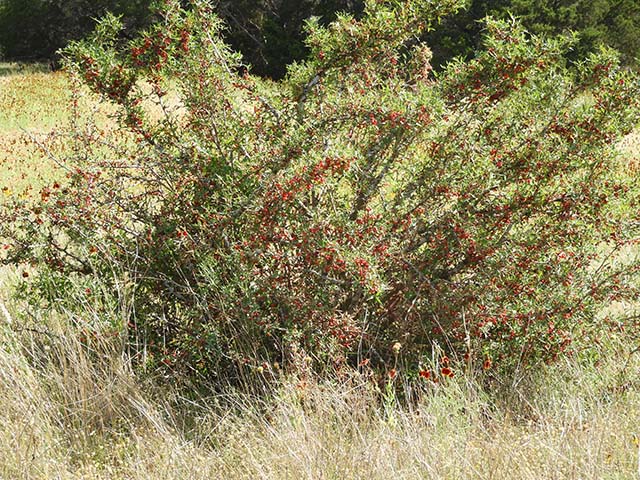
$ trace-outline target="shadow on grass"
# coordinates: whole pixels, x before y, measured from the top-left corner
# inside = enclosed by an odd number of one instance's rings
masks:
[[[32,63],[0,62],[0,78],[3,77],[19,74],[38,73],[46,73],[51,71],[50,66],[45,63]]]

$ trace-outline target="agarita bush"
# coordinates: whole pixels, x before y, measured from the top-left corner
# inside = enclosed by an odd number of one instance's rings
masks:
[[[119,38],[119,20],[108,16],[90,40],[71,45],[66,52],[69,71],[118,108],[119,140],[102,142],[96,128],[75,130],[76,154],[61,160],[69,172],[66,181],[43,190],[39,204],[12,205],[4,214],[3,235],[10,237],[9,262],[36,262],[46,282],[29,279],[34,287],[65,282],[71,277],[126,278],[134,288],[134,310],[129,329],[132,349],[147,352],[146,361],[231,379],[263,363],[369,364],[390,368],[401,354],[405,369],[415,371],[433,348],[479,365],[531,365],[591,343],[608,323],[595,318],[603,303],[638,295],[632,281],[638,262],[618,260],[618,252],[637,239],[639,216],[635,183],[619,167],[614,144],[638,122],[639,79],[620,67],[609,50],[584,60],[577,73],[564,68],[562,54],[572,39],[529,36],[518,24],[487,20],[485,47],[470,63],[454,62],[437,78],[430,70],[430,50],[414,39],[460,5],[457,0],[369,1],[362,21],[343,15],[327,29],[313,22],[308,24],[310,59],[292,66],[281,83],[266,83],[254,77],[219,38],[221,26],[208,2],[196,0],[188,13],[175,0],[162,3],[162,21],[132,41]]]

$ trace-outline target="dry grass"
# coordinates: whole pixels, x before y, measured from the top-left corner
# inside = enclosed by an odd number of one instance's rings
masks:
[[[50,73],[47,68],[0,63],[0,202],[3,197],[18,195],[26,198],[37,194],[42,187],[53,182],[64,173],[54,159],[64,158],[70,148],[69,133],[74,128],[90,131],[97,144],[112,145],[120,144],[123,140],[122,132],[115,129],[116,123],[113,118],[116,109],[85,89],[80,89],[76,107],[81,118],[85,119],[86,125],[72,125],[72,121],[77,121],[72,112],[72,82],[64,72]],[[139,89],[147,97],[143,103],[149,118],[153,120],[161,117],[165,111],[175,116],[181,116],[180,102],[176,92],[171,92],[161,100],[153,96],[149,85],[141,84]],[[99,148],[92,153],[99,157]]]
[[[14,195],[28,195],[49,180],[55,173],[55,165],[49,161],[36,142],[45,145],[51,142],[51,133],[68,121],[68,110],[60,107],[68,100],[68,86],[63,74],[49,74],[41,72],[30,72],[22,74],[13,74],[0,77],[0,187],[3,197]]]
[[[67,76],[60,72],[53,73],[33,71],[28,73],[11,75],[0,77],[0,131],[9,131],[23,129],[49,130],[60,126],[69,120],[69,110],[65,107],[71,100]]]
[[[627,164],[629,170],[627,171],[637,173],[640,169],[640,131],[637,131],[625,137],[621,143],[620,148],[622,155],[623,163]]]
[[[480,379],[462,375],[445,386],[426,389],[411,410],[388,401],[384,406],[374,388],[355,375],[339,383],[287,382],[271,400],[258,402],[238,393],[223,399],[184,400],[169,388],[145,387],[133,374],[118,342],[107,338],[93,340],[88,349],[70,330],[52,325],[31,330],[3,319],[0,337],[0,411],[0,478],[54,479],[203,479],[218,478],[241,479],[421,479],[425,478],[478,479],[629,479],[638,477],[638,436],[640,432],[640,358],[616,348],[596,366],[573,362],[540,371],[539,375],[511,389],[493,391],[479,387]]]

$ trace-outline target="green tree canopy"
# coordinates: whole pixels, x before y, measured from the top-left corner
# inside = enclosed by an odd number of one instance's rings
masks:
[[[446,18],[441,26],[426,36],[426,40],[434,49],[434,64],[439,65],[456,56],[470,57],[472,53],[478,49],[481,39],[482,19],[488,15],[506,19],[512,15],[518,17],[526,28],[533,34],[559,34],[573,31],[579,34],[579,42],[569,56],[573,58],[582,58],[586,54],[595,50],[601,45],[607,45],[613,47],[621,52],[623,61],[628,65],[637,65],[637,59],[640,54],[640,3],[635,0],[468,0],[466,9],[453,16]]]
[[[251,64],[255,73],[276,78],[284,76],[288,63],[306,57],[307,49],[304,43],[304,24],[312,16],[319,17],[322,25],[334,21],[338,12],[362,13],[364,0],[221,0],[218,4],[218,15],[227,23],[226,39],[235,49],[242,52],[246,62]]]
[[[148,13],[150,0],[0,0],[0,50],[6,58],[14,60],[40,60],[53,58],[57,50],[65,46],[70,40],[79,39],[91,32],[95,26],[96,20],[109,11],[124,17],[126,25],[131,29],[139,27]]]
[[[482,36],[482,19],[488,15],[504,19],[512,15],[520,18],[523,24],[531,33],[548,35],[576,31],[581,39],[569,56],[573,58],[580,58],[600,45],[609,45],[622,52],[623,62],[634,66],[640,51],[640,3],[636,0],[467,0],[466,9],[444,19],[424,38],[434,51],[433,63],[436,68],[457,56],[470,57],[479,48]],[[306,58],[307,50],[304,41],[304,24],[312,16],[320,17],[320,24],[328,24],[342,11],[359,15],[363,8],[363,0],[217,0],[216,10],[227,26],[224,35],[226,41],[236,50],[242,52],[244,59],[256,74],[277,78],[284,76],[288,63]],[[145,23],[149,16],[151,0],[0,0],[0,49],[9,59],[37,59],[50,58],[70,40],[81,38],[93,29],[96,20],[107,11],[123,16],[125,25],[131,30]]]

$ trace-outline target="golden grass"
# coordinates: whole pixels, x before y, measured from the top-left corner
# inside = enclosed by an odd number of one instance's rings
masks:
[[[67,76],[63,73],[30,72],[30,73],[0,77],[0,131],[9,131],[23,129],[49,130],[59,126],[69,120],[69,110],[67,106],[71,99]]]
[[[426,390],[412,409],[392,404],[381,405],[376,390],[354,374],[341,383],[320,383],[307,379],[304,387],[292,377],[271,400],[259,402],[241,394],[230,394],[223,403],[218,399],[181,400],[172,389],[145,386],[135,377],[117,340],[95,339],[88,350],[71,330],[53,326],[7,325],[3,318],[0,337],[0,459],[0,478],[59,479],[341,479],[593,479],[636,478],[638,474],[640,422],[640,358],[616,349],[596,367],[572,361],[540,371],[537,376],[497,395],[484,394],[478,378],[462,375],[445,386]]]
[[[4,197],[17,195],[27,197],[37,194],[44,185],[51,183],[63,174],[55,159],[64,157],[68,152],[72,143],[68,137],[74,118],[72,110],[72,82],[64,72],[50,73],[45,67],[0,63],[0,203]],[[118,144],[123,141],[122,131],[116,131],[114,117],[117,109],[85,89],[80,89],[77,106],[80,115],[88,124],[78,128],[87,128],[105,144]],[[162,99],[153,96],[149,85],[141,83],[140,90],[145,97],[143,105],[150,120],[159,119],[166,113],[179,117],[182,113],[180,101],[176,92],[171,92]]]
[[[637,131],[624,138],[620,145],[620,149],[622,156],[623,165],[624,165],[627,173],[636,176],[640,174],[640,131]]]
[[[70,97],[70,84],[67,76],[62,72],[51,73],[38,66],[22,66],[11,64],[0,64],[0,70],[5,73],[0,80],[0,199],[11,196],[29,196],[37,193],[41,187],[60,175],[59,169],[51,157],[62,153],[65,148],[65,142],[58,134],[69,126],[71,120]]]

